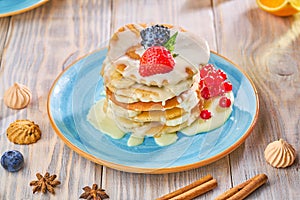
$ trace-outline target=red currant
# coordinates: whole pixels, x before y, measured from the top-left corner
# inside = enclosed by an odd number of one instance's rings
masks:
[[[225,92],[229,92],[232,91],[232,84],[228,82],[224,82],[223,85]]]
[[[206,120],[211,118],[211,116],[212,116],[210,111],[206,110],[202,110],[200,113],[200,116],[201,118]]]
[[[201,96],[205,99],[207,99],[218,96],[222,96],[224,93],[232,91],[232,84],[229,82],[225,80],[227,80],[227,76],[225,72],[220,69],[215,69],[213,65],[211,64],[206,64],[200,71],[200,75],[201,79],[199,83],[199,89],[201,93]]]
[[[214,68],[212,64],[208,64],[204,66],[200,71],[200,76],[201,78],[206,77],[213,69],[214,71]]]
[[[224,80],[222,76],[216,76],[215,79],[215,84],[221,84]]]
[[[217,71],[220,76],[221,76],[224,81],[225,79],[226,81],[227,77],[226,73],[219,69]]]
[[[205,84],[204,80],[201,79],[199,83],[199,89],[202,90],[205,85]]]
[[[216,84],[212,85],[209,87],[209,89],[210,97],[214,97],[220,95],[221,91],[221,89],[219,85],[214,85]]]
[[[230,107],[231,103],[231,100],[228,98],[224,96],[220,98],[219,102],[219,106],[223,108],[225,108]]]
[[[212,76],[208,76],[204,78],[204,81],[206,85],[211,85],[215,83],[215,78]]]
[[[205,99],[209,99],[210,97],[210,92],[208,88],[208,87],[205,86],[201,91],[201,96]]]

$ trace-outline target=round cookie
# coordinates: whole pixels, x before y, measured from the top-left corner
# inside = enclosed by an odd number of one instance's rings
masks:
[[[38,125],[33,122],[34,121],[26,120],[16,120],[15,122],[11,123],[7,129],[7,136],[10,141],[16,144],[31,144],[36,142],[40,139],[41,135],[41,131]]]

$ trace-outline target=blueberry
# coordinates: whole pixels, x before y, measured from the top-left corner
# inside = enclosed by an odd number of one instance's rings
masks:
[[[166,27],[162,25],[156,25],[152,26],[142,30],[140,33],[142,40],[141,44],[143,45],[145,49],[150,47],[153,46],[162,46],[169,40],[170,36],[170,30]]]
[[[4,169],[8,170],[10,172],[14,172],[18,171],[22,168],[24,164],[24,160],[23,156],[19,151],[15,150],[9,150],[4,153],[1,158],[1,165],[2,165]]]

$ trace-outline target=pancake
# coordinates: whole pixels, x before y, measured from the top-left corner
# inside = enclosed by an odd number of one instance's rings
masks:
[[[147,136],[151,136],[158,137],[162,134],[173,133],[178,131],[188,126],[194,122],[199,116],[199,107],[197,106],[187,115],[183,115],[173,119],[171,119],[166,122],[159,121],[143,122],[138,122],[134,121],[129,118],[119,117],[115,117],[117,125],[122,131],[131,133],[132,134],[137,137]],[[175,120],[177,125],[171,125],[169,124],[175,123]]]
[[[125,103],[131,103],[140,101],[147,102],[153,101],[155,102],[164,101],[178,95],[192,87],[192,85],[197,81],[198,77],[195,81],[195,76],[186,80],[179,82],[175,85],[165,85],[161,87],[149,86],[135,82],[131,80],[124,78],[121,74],[114,70],[110,75],[110,81],[105,85],[111,92],[115,94],[116,98],[119,101]],[[117,97],[120,96],[120,98]]]
[[[125,109],[115,104],[111,101],[109,101],[109,105],[112,110],[114,110],[114,114],[115,116],[127,118],[134,121],[141,122],[145,122],[158,121],[165,122],[168,120],[183,116],[185,114],[191,111],[194,107],[199,106],[197,107],[201,108],[201,106],[197,101],[196,104],[191,104],[190,107],[183,107],[185,108],[175,107],[170,109],[162,110],[141,111],[134,111]]]
[[[107,97],[106,108],[119,128],[125,132],[129,132],[136,137],[151,136],[158,137],[163,134],[173,133],[180,130],[193,123],[199,116],[200,108],[203,107],[201,98],[199,94],[199,85],[200,75],[199,71],[203,65],[207,64],[209,57],[209,48],[206,41],[189,33],[182,28],[170,25],[163,25],[169,28],[170,35],[177,35],[175,46],[175,54],[172,55],[175,64],[174,68],[166,73],[155,73],[148,76],[142,76],[139,71],[140,65],[140,60],[147,49],[141,45],[141,37],[140,32],[152,24],[128,24],[118,29],[113,35],[109,43],[108,52],[103,64],[101,72]],[[192,48],[192,54],[190,48]]]
[[[141,77],[138,72],[139,63],[139,59],[145,50],[141,45],[140,31],[151,25],[152,24],[129,24],[120,28],[114,34],[110,41],[107,55],[102,68],[101,75],[105,76],[107,69],[108,71],[112,68],[117,68],[120,73],[126,78],[131,79],[136,82],[147,85],[151,85],[160,86],[170,84],[175,84],[183,80],[188,79],[192,76],[198,73],[199,68],[207,63],[209,59],[209,48],[207,42],[201,38],[197,37],[181,28],[170,25],[164,25],[170,28],[171,35],[179,31],[175,47],[176,52],[179,52],[177,57],[175,59],[177,64],[176,70],[171,71],[168,78],[163,75],[155,75],[151,77]],[[123,68],[116,67],[121,65]]]
[[[140,111],[161,110],[165,110],[170,109],[176,107],[182,107],[186,104],[185,100],[191,98],[190,101],[192,101],[193,105],[195,105],[195,101],[197,104],[199,101],[198,95],[198,91],[193,88],[193,87],[188,90],[182,93],[177,96],[172,97],[172,98],[165,101],[155,102],[152,101],[146,102],[141,101],[130,103],[119,102],[114,93],[112,93],[107,87],[106,89],[106,93],[108,98],[115,104],[128,110]],[[188,101],[188,103],[192,103],[191,102]]]

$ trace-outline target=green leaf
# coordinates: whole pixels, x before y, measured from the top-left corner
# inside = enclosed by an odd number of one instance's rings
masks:
[[[164,44],[164,48],[165,47],[171,52],[173,52],[175,48],[176,38],[178,34],[178,32],[175,33],[175,34],[170,37],[168,41]]]
[[[174,53],[172,54],[173,58],[177,57],[179,54]]]

